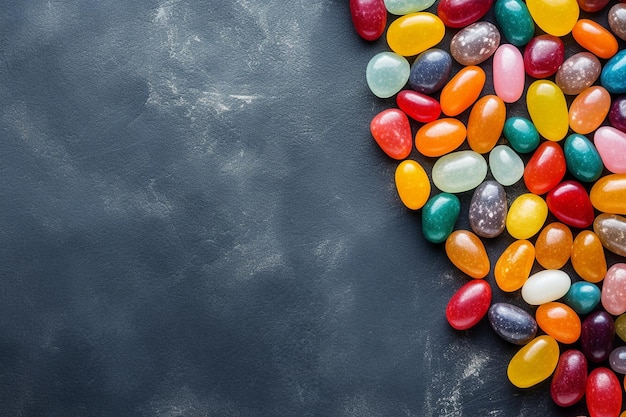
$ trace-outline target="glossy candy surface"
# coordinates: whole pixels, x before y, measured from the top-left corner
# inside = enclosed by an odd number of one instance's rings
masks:
[[[615,331],[616,333],[622,341],[626,342],[626,314],[621,314],[615,321]]]
[[[524,162],[514,150],[505,145],[498,145],[493,148],[489,154],[489,166],[494,179],[501,184],[505,186],[509,186],[515,184],[523,177],[524,169]]]
[[[437,7],[437,14],[442,20],[447,27],[454,28],[461,28],[479,20],[481,18],[487,13],[493,4],[493,0],[440,0]]]
[[[606,274],[603,282],[601,298],[602,305],[607,312],[615,316],[621,315],[626,312],[626,263],[616,263],[609,268]]]
[[[571,31],[579,17],[579,7],[576,0],[527,0],[526,3],[530,13],[537,26],[547,33],[556,36],[562,36],[567,34]]]
[[[593,86],[586,89],[577,96],[570,105],[569,112],[569,125],[574,132],[584,135],[593,132],[603,123],[607,116],[611,107],[611,97],[607,90],[600,86]]]
[[[622,374],[626,374],[626,346],[621,346],[614,349],[609,356],[609,363],[612,370],[617,373]]]
[[[607,264],[603,247],[601,240],[593,231],[587,230],[583,230],[575,238],[572,246],[571,259],[572,266],[578,275],[585,280],[592,283],[600,282],[604,277],[607,270]]]
[[[596,12],[602,10],[609,2],[609,0],[577,0],[578,3],[581,9],[587,12]]]
[[[423,94],[431,94],[439,90],[446,84],[449,79],[452,65],[452,58],[450,54],[444,50],[436,48],[432,48],[419,54],[415,59],[410,69],[409,83],[412,89]]]
[[[376,40],[383,34],[386,27],[387,17],[387,11],[383,0],[350,0],[349,4],[353,25],[357,33],[364,39],[370,41]]]
[[[368,63],[366,70],[366,80],[369,87],[373,94],[380,98],[388,98],[399,92],[404,86],[409,78],[410,70],[410,66],[406,58],[392,52],[382,52],[373,56]]]
[[[488,315],[489,323],[496,334],[508,342],[519,345],[524,345],[535,338],[538,328],[536,321],[531,315],[524,310],[514,305],[506,303],[495,303],[489,308]]]
[[[413,147],[413,143],[410,123],[405,113],[397,109],[386,109],[376,115],[370,123],[370,130],[373,137],[380,148],[390,157],[398,160],[405,159],[410,153]]]
[[[408,208],[414,210],[420,209],[425,204],[429,197],[431,188],[430,182],[425,170],[418,162],[411,160],[403,160],[397,167],[395,173],[395,182],[397,191],[400,198],[404,205]]]
[[[432,180],[436,187],[442,191],[453,193],[458,193],[471,190],[475,188],[485,179],[487,172],[487,164],[482,155],[472,151],[456,151],[443,156],[436,161],[432,169]]]
[[[626,40],[626,4],[614,4],[610,9],[608,15],[608,23],[610,28],[614,34],[622,40]]]
[[[459,199],[454,194],[446,193],[440,193],[429,199],[422,209],[421,215],[422,217],[422,233],[427,240],[433,243],[440,243],[445,241],[454,229],[455,224],[459,216],[461,204]]]
[[[386,8],[391,14],[398,15],[404,15],[425,10],[431,6],[432,6],[435,0],[385,0],[384,3]]]
[[[547,34],[543,34],[531,39],[524,49],[524,64],[525,72],[530,76],[536,78],[546,78],[556,73],[560,65],[564,62],[565,48],[562,40],[558,37]]]
[[[596,182],[592,187],[590,191],[590,196],[591,202],[596,209],[602,212],[626,215],[626,174],[611,174],[603,177]]]
[[[486,280],[473,280],[464,285],[452,296],[447,305],[446,310],[446,317],[449,324],[454,328],[458,330],[465,330],[470,328],[477,324],[486,314],[491,303],[492,291]]]
[[[479,236],[488,238],[492,238],[498,236],[504,231],[507,212],[507,202],[505,190],[497,181],[486,180],[475,189],[469,207],[469,221],[471,229]]]
[[[571,95],[576,95],[588,88],[597,80],[601,73],[602,67],[598,58],[589,52],[579,52],[566,59],[559,68],[556,73],[555,80],[556,84],[560,87],[564,94]]]
[[[517,116],[506,120],[503,130],[503,133],[512,148],[519,153],[526,153],[533,152],[538,146],[540,142],[540,135],[532,122],[526,118]]]
[[[565,295],[571,287],[571,280],[568,274],[561,270],[542,270],[530,276],[523,285],[521,291],[522,298],[530,305],[540,305],[557,300]]]
[[[416,12],[399,17],[390,24],[387,30],[387,42],[392,51],[403,56],[414,56],[436,45],[442,40],[445,33],[445,28],[440,18],[433,14],[428,12]]]
[[[593,229],[605,248],[612,252],[622,256],[626,256],[626,218],[622,216],[613,214],[602,213],[595,218],[593,225]]]
[[[583,315],[590,313],[598,304],[601,298],[601,290],[594,284],[583,281],[580,281],[573,283],[568,292],[562,300],[573,309],[577,313]]]
[[[512,384],[519,388],[527,388],[535,385],[547,379],[554,371],[557,365],[559,357],[559,347],[557,342],[552,337],[545,335],[537,337],[519,350],[513,357],[509,363],[507,370],[507,375]]]
[[[565,174],[567,169],[565,157],[564,153],[560,145],[549,141],[545,141],[535,151],[525,167],[524,174],[524,183],[530,192],[540,195],[546,193],[559,184]]]
[[[506,229],[511,236],[517,239],[527,239],[538,233],[544,224],[548,214],[548,208],[546,202],[540,197],[531,193],[526,193],[517,197],[510,206],[507,216],[506,223]]]
[[[613,100],[609,114],[609,119],[611,126],[623,132],[626,132],[626,96],[618,96]]]
[[[562,139],[567,135],[569,128],[568,110],[566,101],[562,91],[556,84],[548,80],[537,80],[530,85],[527,91],[526,99],[528,110],[530,117],[541,136],[551,141],[558,141]]]
[[[458,115],[470,107],[478,98],[484,86],[486,79],[485,72],[479,66],[466,66],[453,76],[443,88],[440,97],[440,102],[443,113],[449,116],[454,116]]]
[[[581,332],[581,322],[576,312],[570,307],[565,304],[558,302],[550,302],[540,305],[537,309],[535,315],[538,326],[547,334],[554,338],[557,341],[564,344],[571,344],[575,342],[579,339]]]
[[[450,261],[463,272],[473,278],[484,278],[488,273],[490,269],[490,262],[487,253],[483,244],[479,237],[470,231],[464,230],[456,230],[445,240],[445,251]]]
[[[578,44],[600,58],[606,59],[610,58],[618,52],[618,43],[614,35],[600,24],[590,19],[579,19],[574,26],[572,30],[572,35]]]
[[[596,311],[591,313],[583,320],[581,328],[581,349],[590,362],[599,363],[607,359],[613,349],[614,329],[614,322],[612,317],[604,311]]]
[[[622,388],[619,381],[613,372],[609,369],[605,367],[600,367],[591,371],[587,379],[586,394],[586,404],[591,417],[618,417],[620,413],[622,402]]]
[[[452,118],[442,118],[426,124],[419,128],[415,137],[415,145],[417,149],[422,155],[430,157],[438,157],[449,153],[458,148],[464,142],[467,135],[467,130],[464,124],[460,120]]]
[[[517,240],[510,244],[502,253],[495,264],[494,271],[495,280],[499,288],[503,291],[508,292],[512,292],[520,289],[529,277],[535,258],[536,251],[532,243],[527,240]]]
[[[506,117],[506,108],[502,99],[494,95],[485,95],[478,100],[473,106],[468,120],[467,131],[467,140],[470,147],[473,151],[483,154],[491,151],[499,139],[503,129]]]
[[[559,269],[565,265],[570,258],[573,242],[573,236],[571,231],[564,223],[554,222],[545,226],[537,238],[535,245],[537,262],[545,269]]]
[[[594,143],[599,153],[606,168],[613,173],[622,174],[626,174],[626,133],[619,130],[613,127],[608,126],[604,126],[598,129],[597,129],[594,135]]]
[[[601,85],[611,93],[618,94],[626,93],[626,49],[623,49],[616,54],[606,63],[601,72],[600,79]]]
[[[472,24],[462,29],[454,35],[450,43],[450,53],[456,61],[463,65],[478,65],[486,60],[494,54],[500,43],[500,34],[496,26],[489,22],[481,21]]]
[[[567,169],[577,180],[585,182],[592,182],[597,180],[602,174],[604,167],[601,157],[593,143],[583,135],[577,134],[571,134],[566,139],[563,148]]]
[[[561,183],[551,189],[546,198],[546,202],[549,210],[557,219],[569,226],[580,228],[585,228],[589,226],[593,223],[595,215],[593,207],[588,194],[584,187],[576,181],[568,180]]]
[[[521,53],[515,46],[508,44],[502,44],[496,51],[493,57],[493,83],[495,94],[507,103],[513,103],[520,99],[524,91],[525,73],[523,63],[523,57]]]
[[[412,90],[401,90],[396,97],[396,102],[399,108],[403,111],[410,117],[415,120],[424,123],[432,122],[440,116],[441,110],[439,102],[435,99],[431,97]]]
[[[535,25],[525,3],[521,0],[497,0],[494,7],[496,20],[502,32],[504,38],[513,45],[518,46],[522,46],[528,43],[533,36],[535,31]]]
[[[587,373],[587,361],[583,353],[577,350],[572,349],[566,351],[561,354],[550,385],[550,393],[551,397],[556,404],[562,407],[572,406],[582,399],[586,391]]]

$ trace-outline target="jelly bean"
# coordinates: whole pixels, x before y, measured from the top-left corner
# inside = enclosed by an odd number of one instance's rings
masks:
[[[538,146],[540,142],[540,136],[533,123],[529,120],[523,117],[516,116],[507,119],[504,126],[503,133],[514,150],[520,153],[528,153],[534,151]]]
[[[425,204],[429,197],[431,189],[430,183],[427,175],[424,169],[418,162],[411,160],[404,160],[397,167],[395,173],[395,180],[397,191],[401,200],[407,208],[414,210],[421,208]]]
[[[609,59],[601,71],[600,79],[601,85],[611,93],[618,94],[626,93],[626,49],[619,52]]]
[[[587,408],[591,417],[618,417],[622,404],[622,389],[619,381],[615,375],[610,369],[603,367],[599,367],[591,371],[587,379],[586,394],[586,402]]]
[[[597,180],[602,174],[604,167],[600,155],[592,142],[588,140],[585,136],[577,134],[573,134],[568,136],[564,144],[564,154],[568,171],[577,179],[584,182],[592,182]]]
[[[587,380],[587,361],[583,353],[577,350],[572,349],[566,351],[561,354],[552,379],[550,387],[550,393],[551,397],[556,404],[562,407],[569,407],[581,400],[585,393]]]
[[[614,322],[612,317],[605,311],[595,311],[590,314],[583,320],[581,328],[581,349],[590,362],[599,363],[607,359],[613,349],[614,329]]]
[[[626,214],[626,174],[611,174],[602,178],[595,183],[591,189],[590,194],[591,202],[596,209],[602,212],[617,214]]]
[[[493,83],[495,94],[507,103],[513,103],[520,99],[523,93],[525,80],[525,73],[523,65],[523,57],[519,50],[514,46],[509,44],[504,44],[497,49],[493,57]]]
[[[486,280],[474,280],[464,285],[452,296],[447,305],[446,310],[446,318],[449,324],[454,328],[458,330],[465,330],[470,328],[477,324],[486,314],[491,303],[492,291]]]
[[[580,8],[581,9],[587,12],[597,12],[601,10],[608,4],[609,0],[577,0]]]
[[[436,45],[443,39],[445,32],[445,28],[443,23],[440,18],[433,14],[428,12],[417,12],[402,16],[392,22],[387,29],[387,42],[392,51],[403,56],[411,56],[416,55]]]
[[[485,73],[479,66],[466,66],[457,73],[443,88],[440,97],[440,102],[443,113],[449,116],[454,116],[458,115],[470,107],[478,98],[484,86],[486,79]]]
[[[398,93],[396,97],[396,102],[399,108],[403,111],[410,117],[415,120],[424,123],[432,122],[440,116],[441,110],[439,102],[435,99],[431,97],[412,90],[403,90]]]
[[[537,25],[546,33],[556,36],[563,36],[571,32],[579,16],[579,7],[576,0],[561,0],[557,1],[551,0],[527,0],[526,4],[533,19]]]
[[[610,28],[614,34],[622,40],[626,40],[626,4],[614,4],[610,9],[608,15],[608,23]]]
[[[573,242],[573,235],[570,229],[564,224],[557,222],[553,222],[544,227],[537,238],[535,245],[537,262],[546,269],[559,269],[563,267],[570,258]]]
[[[597,129],[594,135],[594,143],[599,153],[606,168],[610,171],[617,174],[626,174],[626,133],[609,126],[604,126],[598,129]]]
[[[494,179],[504,186],[509,186],[514,184],[522,178],[524,170],[524,163],[517,153],[507,146],[505,145],[498,145],[493,148],[489,155],[489,165]]]
[[[395,109],[386,109],[376,115],[370,123],[370,130],[373,137],[378,145],[386,154],[392,158],[400,160],[405,158],[410,154],[413,144],[410,123],[407,116],[401,110]]]
[[[455,34],[450,43],[450,52],[454,59],[462,65],[478,65],[486,60],[494,54],[500,43],[500,34],[496,26],[489,22],[481,21],[472,24],[464,28]]]
[[[567,104],[563,93],[555,83],[547,80],[537,80],[530,85],[527,91],[527,106],[530,117],[541,136],[552,141],[558,141],[564,138],[567,134],[569,129]]]
[[[470,148],[474,151],[483,154],[491,151],[499,139],[503,129],[506,118],[506,107],[503,101],[498,96],[492,95],[486,95],[478,100],[473,106],[469,116],[467,128],[467,138]]]
[[[384,3],[389,13],[396,15],[404,15],[425,10],[432,6],[436,0],[384,0]]]
[[[566,169],[566,165],[565,156],[561,147],[556,143],[547,141],[542,143],[535,151],[533,155],[528,162],[524,171],[524,182],[529,191],[538,195],[546,193],[557,185],[565,175]]]
[[[383,0],[350,0],[349,4],[353,25],[359,36],[366,40],[371,41],[378,39],[382,34],[386,27],[387,15],[387,11]]]
[[[409,83],[412,89],[423,94],[431,94],[441,89],[449,79],[452,66],[452,58],[449,53],[441,49],[433,48],[419,54],[414,61],[411,67],[410,72]]]
[[[494,275],[496,283],[501,290],[507,292],[512,292],[520,289],[529,277],[534,261],[536,252],[532,243],[526,240],[516,240],[504,250],[498,259],[494,268]]]
[[[427,240],[433,243],[440,243],[445,241],[452,232],[460,213],[460,200],[454,194],[444,193],[440,193],[429,199],[422,209],[422,233]]]
[[[492,238],[501,234],[504,230],[507,211],[507,203],[505,190],[497,181],[485,181],[475,189],[469,207],[469,221],[471,229],[479,236],[487,238]]]
[[[438,157],[450,153],[461,145],[465,140],[467,133],[466,127],[460,120],[452,118],[442,118],[426,124],[417,131],[415,138],[415,145],[417,149],[422,155],[430,157]]]
[[[571,261],[573,267],[577,274],[584,280],[592,283],[596,283],[601,281],[606,273],[607,269],[607,264],[602,243],[599,237],[593,232],[589,230],[584,230],[577,235],[572,246]]]
[[[444,192],[459,193],[471,190],[475,188],[485,179],[487,172],[487,164],[482,155],[472,151],[457,151],[446,155],[438,159],[433,166],[431,174],[433,182],[437,188]]]
[[[607,90],[600,86],[592,86],[580,93],[573,101],[570,106],[569,113],[569,124],[572,130],[580,134],[587,134],[592,132],[598,128],[604,121],[611,107],[611,97]]]
[[[540,197],[531,193],[526,193],[517,197],[510,206],[507,216],[506,223],[506,227],[509,234],[516,239],[527,239],[535,235],[542,227],[547,217],[548,213],[547,203]]]
[[[609,121],[612,126],[617,129],[623,132],[626,132],[626,96],[619,96],[613,100],[609,114]]]
[[[563,301],[579,314],[584,315],[590,313],[599,304],[601,296],[601,291],[597,286],[591,283],[583,281],[580,281],[573,283],[568,292],[564,297]]]
[[[367,65],[366,74],[366,80],[369,87],[373,94],[380,98],[388,98],[399,92],[407,82],[410,74],[410,66],[406,58],[392,52],[381,52],[372,57]]]
[[[568,274],[561,270],[542,270],[530,276],[523,285],[521,291],[522,298],[530,305],[539,305],[554,301],[564,296],[570,288],[571,284],[571,280]]]
[[[617,316],[626,312],[626,263],[618,263],[611,266],[606,273],[603,283],[601,297],[601,301],[604,308],[608,313]]]
[[[593,225],[594,232],[597,234],[605,248],[612,252],[622,256],[626,256],[626,218],[618,215],[602,213],[595,218]]]
[[[575,342],[579,339],[581,332],[581,323],[580,319],[575,311],[565,304],[558,302],[549,302],[539,306],[536,311],[536,320],[538,325],[545,333],[554,338],[558,342],[566,344],[571,344]]]
[[[485,277],[488,273],[490,269],[490,262],[485,248],[480,238],[470,231],[464,230],[457,230],[452,232],[445,242],[445,250],[448,257],[453,264],[459,269],[471,277],[479,279]]]
[[[459,28],[464,27],[472,23],[477,21],[487,13],[493,4],[493,0],[440,0],[437,9],[437,13],[447,27],[454,28]]]
[[[581,19],[577,21],[572,30],[572,35],[578,44],[600,58],[609,59],[618,52],[618,43],[616,39],[610,31],[604,28],[601,24],[589,19]]]
[[[512,384],[519,388],[528,388],[537,384],[548,378],[554,371],[557,365],[559,357],[559,347],[557,342],[552,337],[545,335],[537,337],[519,350],[513,357],[509,363],[507,370],[507,375]]]
[[[622,341],[626,342],[626,314],[621,314],[615,321],[615,331]]]
[[[595,213],[588,194],[584,187],[576,181],[568,180],[559,184],[550,191],[547,196],[546,201],[549,211],[559,220],[569,226],[580,228],[585,228],[591,225],[594,221]]]
[[[601,64],[596,56],[588,52],[580,52],[566,59],[556,72],[555,81],[557,85],[561,88],[564,94],[571,95],[577,95],[592,85],[597,80],[601,73]]]
[[[527,74],[532,77],[537,78],[546,78],[556,73],[559,67],[564,62],[565,49],[562,40],[558,37],[546,34],[532,38],[526,46],[524,52],[524,67]]]
[[[620,346],[612,351],[609,357],[609,363],[612,370],[617,373],[622,374],[626,374],[626,346]]]
[[[515,46],[522,46],[528,43],[534,35],[535,27],[534,22],[524,2],[520,0],[497,0],[495,4],[495,17],[505,39]]]
[[[519,345],[524,345],[535,338],[538,328],[535,319],[528,313],[524,310],[514,305],[506,303],[494,303],[490,308],[488,312],[488,319],[491,326],[496,334],[508,342]]]

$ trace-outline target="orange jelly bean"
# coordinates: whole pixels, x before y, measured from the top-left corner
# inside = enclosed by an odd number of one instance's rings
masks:
[[[592,86],[581,92],[573,101],[568,112],[569,122],[571,129],[575,132],[583,135],[593,132],[603,123],[607,116],[611,106],[611,98],[610,94],[604,87],[598,86]]]
[[[448,116],[457,116],[471,106],[478,98],[485,84],[486,75],[483,69],[477,66],[466,66],[457,73],[443,88],[440,97],[440,103],[442,112]]]
[[[484,278],[488,273],[490,269],[490,262],[485,248],[479,237],[472,232],[465,230],[456,230],[450,234],[445,243],[445,250],[448,257],[453,264],[463,272],[472,277],[477,279]]]
[[[587,19],[581,19],[577,21],[572,30],[572,35],[576,41],[584,48],[600,58],[609,59],[618,52],[618,43],[615,37],[612,33],[597,22]]]
[[[610,174],[599,179],[592,187],[590,193],[590,199],[593,206],[601,212],[626,215],[626,174]]]
[[[589,230],[584,230],[579,233],[574,240],[572,248],[571,259],[572,266],[578,275],[586,281],[596,283],[603,279],[607,271],[607,265],[605,253],[601,242],[598,236],[593,232]]]
[[[461,145],[464,141],[467,134],[467,130],[464,124],[459,120],[452,118],[443,118],[426,124],[417,131],[415,138],[415,145],[418,151],[423,155],[429,157],[438,157],[450,153]]]
[[[486,95],[478,100],[474,105],[469,116],[467,128],[467,137],[470,148],[476,152],[483,154],[492,150],[501,136],[506,118],[506,107],[503,100],[499,97],[495,95]]]
[[[494,270],[494,274],[497,285],[503,291],[508,292],[512,292],[520,289],[529,277],[535,258],[535,248],[531,242],[527,240],[517,240],[508,246],[502,253],[496,263]]]
[[[537,262],[546,269],[559,269],[565,265],[570,258],[573,242],[573,235],[570,229],[565,224],[558,222],[547,224],[540,233],[535,243],[536,255]]]
[[[570,344],[576,342],[579,338],[581,334],[581,321],[578,315],[572,308],[565,304],[558,302],[549,302],[539,306],[536,311],[535,317],[538,325],[545,333],[552,337],[557,341],[566,344]]]

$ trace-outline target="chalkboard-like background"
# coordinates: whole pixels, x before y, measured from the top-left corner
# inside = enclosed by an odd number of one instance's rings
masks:
[[[364,80],[365,66],[374,53],[388,50],[384,38],[368,44],[353,31],[347,1],[333,0],[139,0],[135,1],[9,0],[0,6],[0,410],[5,416],[186,416],[503,416],[576,415],[585,411],[583,405],[562,411],[549,400],[549,381],[527,391],[514,388],[506,379],[506,364],[517,348],[495,337],[486,321],[466,332],[453,331],[445,322],[444,309],[450,295],[468,279],[450,265],[440,245],[428,244],[421,235],[419,215],[401,205],[392,180],[396,164],[378,149],[368,131],[372,116],[395,103],[372,96]],[[488,248],[493,261],[511,239],[503,235]],[[496,293],[493,297],[522,305],[519,296]],[[523,105],[511,106],[509,114],[524,114]],[[466,210],[471,192],[461,195]],[[523,189],[514,185],[509,199]],[[435,161],[420,159],[428,168]]]

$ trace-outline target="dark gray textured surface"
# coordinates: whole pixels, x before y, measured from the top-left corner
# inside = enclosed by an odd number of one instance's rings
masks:
[[[363,72],[370,57],[387,48],[383,39],[372,44],[360,40],[352,29],[347,0],[237,0],[221,2],[195,0],[83,1],[10,0],[1,5],[0,22],[0,407],[6,416],[249,416],[513,416],[558,415],[549,398],[547,383],[521,392],[506,381],[506,364],[516,348],[496,339],[485,321],[469,332],[454,332],[444,320],[445,302],[467,279],[451,267],[440,246],[428,244],[421,236],[419,216],[401,207],[392,181],[396,164],[381,153],[368,132],[372,115],[394,103],[371,96]],[[574,416],[580,407],[560,414]]]

